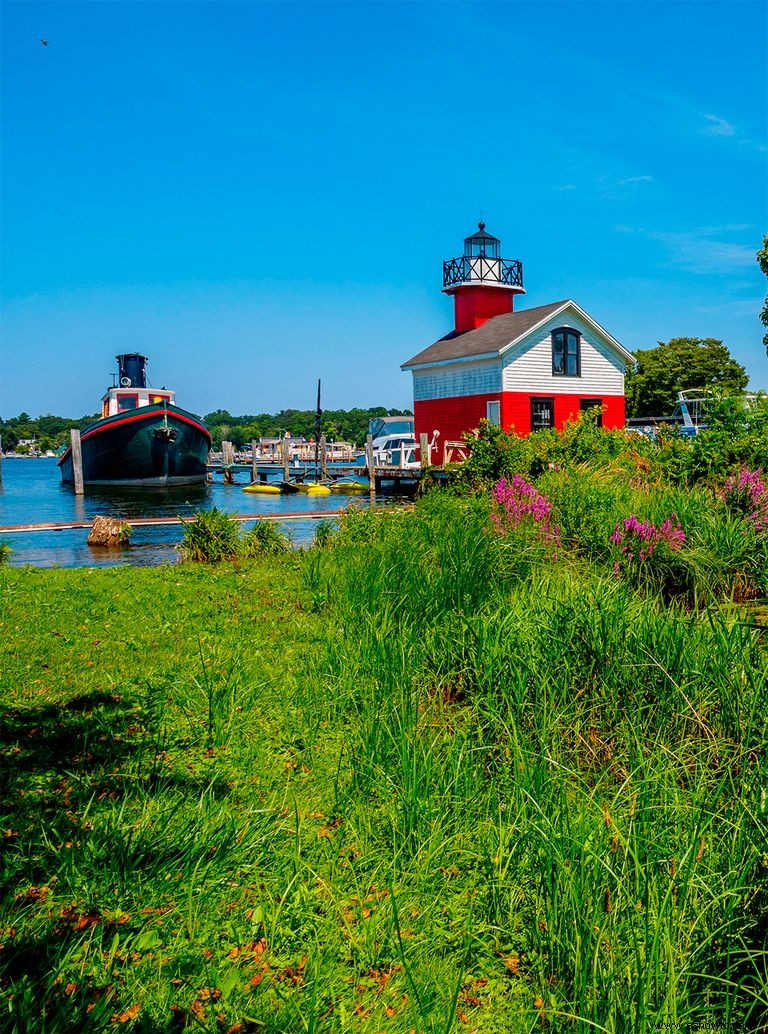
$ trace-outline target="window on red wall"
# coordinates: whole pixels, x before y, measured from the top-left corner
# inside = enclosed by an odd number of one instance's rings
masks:
[[[554,398],[540,398],[534,397],[530,399],[531,417],[531,431],[550,428],[554,427]]]
[[[579,407],[581,414],[591,409],[598,409],[598,413],[593,415],[596,426],[601,427],[603,426],[602,414],[602,399],[593,398],[587,399],[583,398],[579,400]]]
[[[580,376],[580,346],[581,336],[579,332],[570,328],[559,328],[552,331],[552,373],[556,376],[563,376],[576,377]]]

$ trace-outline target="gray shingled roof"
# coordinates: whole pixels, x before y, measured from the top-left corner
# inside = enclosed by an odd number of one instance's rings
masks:
[[[510,343],[519,339],[567,303],[568,299],[556,302],[494,317],[475,330],[460,332],[454,331],[434,343],[403,364],[403,368],[429,363],[498,353]]]

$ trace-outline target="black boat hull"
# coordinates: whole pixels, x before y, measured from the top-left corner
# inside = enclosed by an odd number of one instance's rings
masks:
[[[206,465],[211,441],[210,434],[198,417],[174,406],[153,405],[139,407],[95,422],[84,429],[81,434],[83,485],[138,486],[167,486],[200,483],[206,480]],[[72,454],[69,447],[59,461],[62,482],[75,483]]]

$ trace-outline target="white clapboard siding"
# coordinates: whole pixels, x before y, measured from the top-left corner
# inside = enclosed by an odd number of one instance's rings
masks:
[[[503,354],[503,390],[511,392],[592,395],[623,395],[625,363],[594,331],[574,315],[570,313],[552,320]],[[556,376],[552,374],[552,351],[551,330],[565,326],[581,332],[581,373],[580,377]]]
[[[501,364],[498,360],[479,362],[464,362],[422,370],[413,370],[414,401],[419,401],[499,392],[501,381]]]

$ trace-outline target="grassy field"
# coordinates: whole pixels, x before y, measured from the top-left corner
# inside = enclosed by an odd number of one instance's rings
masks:
[[[763,1029],[768,1005],[768,647],[766,642],[764,545],[746,516],[733,516],[709,487],[653,489],[602,468],[544,472],[538,482],[459,498],[436,493],[403,514],[351,513],[312,550],[209,565],[69,571],[0,568],[3,625],[0,748],[3,846],[0,969],[4,1031],[214,1031],[514,1034],[538,1030],[633,1032],[698,1029],[733,1033]],[[632,554],[633,534],[650,556]]]

